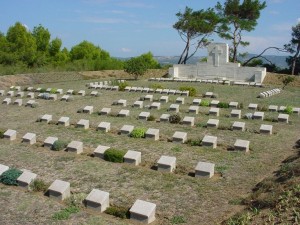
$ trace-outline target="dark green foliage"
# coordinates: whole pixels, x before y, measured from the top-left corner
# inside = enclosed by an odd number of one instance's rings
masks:
[[[155,89],[164,89],[165,87],[159,83],[155,83],[153,84],[152,85],[151,83],[150,88]]]
[[[283,78],[282,76],[282,81],[283,85],[282,89],[283,89],[289,84],[294,82],[295,78],[296,77],[288,76],[284,76]]]
[[[110,215],[124,219],[129,218],[129,210],[127,208],[123,207],[111,206],[112,207],[108,207],[105,212],[106,213]]]
[[[0,130],[0,138],[4,138],[4,135],[5,131],[1,129]]]
[[[74,206],[70,206],[66,208],[65,208],[60,211],[55,213],[52,217],[54,220],[65,220],[69,219],[69,218],[71,214],[79,212],[81,210],[78,207]]]
[[[150,121],[155,121],[156,120],[155,116],[151,115],[150,115],[147,120]]]
[[[50,186],[41,179],[35,179],[30,185],[30,189],[35,192],[41,192],[45,193],[46,192],[48,187]]]
[[[57,91],[57,89],[56,88],[52,88],[50,91],[51,94],[55,94]]]
[[[200,102],[200,106],[206,106],[206,107],[210,106],[210,102],[207,100],[203,100]]]
[[[56,140],[53,144],[51,149],[55,151],[59,151],[65,149],[67,146],[67,142],[62,140]]]
[[[125,88],[130,85],[126,82],[122,82],[118,84],[119,88],[119,91],[125,91]]]
[[[146,129],[147,128],[134,128],[132,132],[130,133],[130,137],[137,138],[143,138],[145,137]]]
[[[115,149],[111,148],[111,149],[106,150],[104,154],[104,159],[107,161],[119,163],[122,163],[123,162],[123,158],[125,154],[125,151],[117,149]]]
[[[219,102],[217,106],[219,108],[229,108],[229,103],[223,102]]]
[[[187,222],[185,218],[182,216],[173,216],[170,221],[172,225],[173,224],[179,224],[186,223]]]
[[[145,61],[140,57],[134,57],[136,58],[132,58],[127,61],[126,62],[124,67],[125,71],[126,72],[134,76],[135,79],[137,80],[138,77],[143,75],[145,74],[147,70],[147,66]]]
[[[46,92],[46,88],[41,88],[40,91],[40,93],[45,93]]]
[[[17,179],[22,173],[21,171],[15,168],[10,168],[12,169],[9,169],[3,173],[2,174],[0,177],[0,182],[7,185],[13,185],[17,186],[18,185],[17,180]]]
[[[169,122],[173,124],[177,124],[180,123],[181,119],[181,116],[178,114],[174,114],[169,117]]]
[[[199,138],[197,139],[188,139],[186,143],[192,146],[201,146],[202,141],[203,140]]]
[[[179,90],[182,91],[189,91],[189,96],[194,97],[192,96],[196,96],[197,92],[195,88],[190,86],[183,86],[179,87]]]
[[[286,106],[285,110],[284,108],[284,113],[291,114],[293,113],[293,107],[289,106]]]

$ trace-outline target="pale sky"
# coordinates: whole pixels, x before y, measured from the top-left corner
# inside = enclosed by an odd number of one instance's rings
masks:
[[[19,22],[25,25],[31,30],[40,24],[49,30],[53,38],[58,37],[62,39],[63,45],[69,49],[73,46],[85,40],[89,41],[109,52],[111,56],[120,57],[125,57],[136,56],[146,52],[150,51],[156,56],[173,56],[180,55],[183,49],[184,45],[177,32],[172,26],[177,20],[175,14],[180,11],[183,12],[186,6],[190,7],[195,10],[204,9],[215,6],[218,1],[210,0],[1,0],[0,15],[0,31],[5,34],[9,27]],[[250,41],[250,46],[245,49],[240,49],[240,52],[259,53],[267,47],[272,46],[281,47],[290,40],[291,27],[296,25],[300,20],[300,0],[266,0],[268,6],[262,12],[255,31],[249,33],[245,32],[243,37],[245,41]],[[216,41],[230,43],[220,39],[216,35],[212,37]],[[206,50],[198,52],[198,55],[205,55]],[[275,52],[267,52],[270,54],[282,54]]]

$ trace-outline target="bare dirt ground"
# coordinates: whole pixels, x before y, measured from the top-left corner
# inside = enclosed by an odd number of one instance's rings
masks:
[[[266,117],[264,121],[239,119],[246,123],[246,132],[230,131],[230,127],[234,119],[229,116],[231,109],[222,109],[219,117],[207,116],[209,107],[200,107],[200,114],[196,115],[196,126],[190,127],[179,124],[161,123],[154,121],[142,121],[137,119],[140,112],[149,110],[131,108],[132,103],[145,93],[119,92],[100,90],[100,97],[92,97],[88,95],[92,90],[86,88],[85,83],[103,80],[97,76],[105,76],[94,71],[86,74],[82,73],[68,73],[63,76],[56,74],[39,75],[29,84],[35,87],[63,88],[65,92],[69,89],[86,90],[87,95],[83,97],[76,95],[71,103],[38,99],[39,104],[38,108],[21,107],[10,105],[0,105],[0,126],[1,130],[14,129],[18,132],[18,140],[11,142],[0,138],[0,163],[12,167],[31,170],[47,183],[60,179],[70,182],[73,195],[87,195],[94,187],[109,192],[112,205],[129,208],[136,199],[143,199],[157,204],[157,220],[155,224],[178,224],[177,217],[184,218],[184,224],[218,224],[244,207],[233,203],[249,195],[255,185],[278,169],[283,160],[294,153],[293,145],[299,138],[299,127],[300,117],[295,114],[290,115],[290,124],[272,122],[279,114],[265,111]],[[0,212],[1,224],[132,224],[127,218],[123,220],[106,214],[91,214],[83,208],[66,220],[54,220],[53,214],[67,206],[53,201],[39,193],[26,192],[15,187],[0,185]],[[271,84],[264,88],[240,87],[206,84],[164,82],[159,84],[167,88],[177,89],[181,86],[194,86],[197,90],[197,98],[202,98],[202,93],[212,91],[218,94],[218,100],[225,102],[235,101],[243,103],[242,115],[252,111],[247,109],[248,103],[258,103],[261,109],[271,104],[278,105],[300,107],[300,90],[296,87],[288,87],[279,95],[263,99],[256,99],[259,92],[278,86]],[[143,164],[135,167],[121,163],[113,163],[92,157],[92,152],[100,144],[120,149],[141,151]],[[77,155],[64,151],[55,152],[42,147],[43,141],[50,135],[66,141],[79,140],[84,143],[84,154]],[[117,134],[119,129],[125,124],[130,124],[138,127],[159,128],[161,140],[156,142],[146,139],[135,139]],[[214,149],[169,142],[175,131],[183,131],[188,133],[188,138],[193,140],[202,139],[206,134],[218,136],[218,148]],[[208,161],[216,164],[216,175],[210,180],[196,179],[191,175],[198,161]],[[161,155],[177,156],[177,168],[174,174],[160,173],[154,169],[157,161]],[[131,111],[130,116],[124,119],[114,116],[123,107],[110,105],[112,102],[122,98],[128,101],[127,109]],[[250,153],[246,154],[229,150],[237,139],[250,140]],[[178,96],[169,95],[170,102],[162,105],[161,110],[150,110],[151,114],[157,119],[164,113],[168,113],[168,108]],[[29,131],[37,134],[38,143],[32,146],[21,142],[21,137]],[[270,136],[260,135],[258,131],[261,123],[274,125],[274,134]],[[112,131],[106,134],[95,130],[101,121],[111,122]],[[187,111],[194,97],[185,97],[186,104],[180,106],[180,116],[191,116]],[[204,127],[209,118],[219,119],[221,124],[220,129],[208,129]],[[62,116],[69,116],[72,124],[70,127],[61,127],[54,124]],[[80,119],[88,119],[91,125],[91,129],[85,130],[74,127]],[[37,118],[45,114],[52,114],[54,122],[49,124],[36,122]],[[90,115],[76,112],[88,104],[94,106],[95,113]],[[128,81],[131,86],[150,86],[154,84],[143,79],[138,81]],[[96,113],[104,107],[111,107],[113,112],[111,116],[100,116]],[[154,99],[158,100],[161,94],[154,94]],[[23,103],[28,100],[24,96]],[[0,98],[1,102],[6,96]],[[14,82],[19,82],[17,78]]]

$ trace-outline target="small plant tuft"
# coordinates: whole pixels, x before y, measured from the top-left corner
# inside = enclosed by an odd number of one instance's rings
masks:
[[[173,224],[179,224],[186,223],[186,219],[182,216],[173,216],[170,221],[172,225]]]
[[[285,106],[287,107],[283,110],[284,113],[291,114],[293,113],[293,107],[289,106]]]
[[[45,93],[46,92],[46,88],[41,88],[40,91],[40,93]]]
[[[125,207],[111,206],[112,207],[108,207],[105,212],[106,213],[110,215],[124,219],[129,218],[129,210],[126,208]]]
[[[45,183],[42,179],[35,179],[30,185],[30,189],[34,192],[41,192],[45,193],[46,192],[49,185],[50,184]]]
[[[217,106],[219,108],[229,108],[229,103],[223,102],[219,102]]]
[[[169,117],[169,122],[173,124],[177,124],[180,123],[181,119],[181,116],[178,114],[174,114]]]
[[[151,115],[150,115],[147,120],[150,121],[155,121],[156,120],[155,116]]]
[[[1,129],[0,130],[0,137],[1,139],[5,137],[4,136],[5,131]]]
[[[203,100],[200,102],[200,106],[205,106],[206,107],[210,106],[210,102],[207,100]]]
[[[125,91],[125,88],[130,85],[126,82],[122,82],[118,84],[119,90],[120,91]]]
[[[11,168],[4,172],[2,174],[0,177],[0,182],[7,185],[13,185],[18,186],[17,179],[22,173],[23,172],[15,168]]]
[[[183,86],[179,87],[179,90],[182,91],[189,91],[189,96],[194,97],[192,96],[196,96],[197,92],[195,88],[190,86]]]
[[[65,149],[67,146],[67,142],[62,140],[56,140],[53,144],[51,149],[55,151],[59,151]]]
[[[111,148],[111,149],[106,150],[104,154],[104,160],[117,163],[121,163],[123,162],[123,158],[125,154],[125,151],[117,149],[115,149]]]
[[[134,128],[132,132],[130,133],[130,137],[137,138],[143,138],[145,137],[146,129],[147,128]]]
[[[52,217],[54,220],[65,220],[69,219],[69,218],[71,214],[79,212],[79,208],[75,206],[70,206],[66,208],[65,208],[60,211],[55,213]]]
[[[50,92],[51,94],[55,94],[57,91],[57,89],[55,88],[51,88]]]

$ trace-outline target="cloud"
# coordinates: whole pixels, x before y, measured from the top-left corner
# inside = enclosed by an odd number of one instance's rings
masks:
[[[279,15],[279,12],[274,10],[272,10],[268,12],[272,15]]]
[[[126,21],[122,19],[112,18],[102,18],[92,17],[88,17],[84,19],[84,22],[92,23],[107,24],[115,24],[126,23]]]
[[[121,51],[125,53],[132,52],[132,50],[128,48],[123,48],[125,47],[121,48]]]
[[[25,30],[30,31],[28,26],[25,24],[21,24],[27,29]]]
[[[135,8],[154,8],[154,6],[152,5],[147,4],[137,1],[120,1],[120,2],[115,5],[117,5],[122,7]]]
[[[291,30],[292,24],[288,23],[281,23],[279,24],[275,24],[271,26],[271,30],[278,32],[286,32]]]

